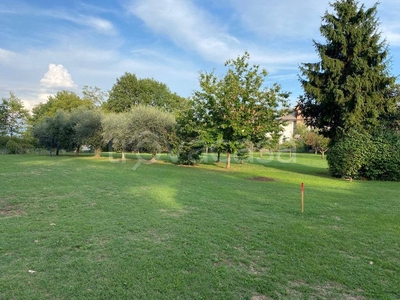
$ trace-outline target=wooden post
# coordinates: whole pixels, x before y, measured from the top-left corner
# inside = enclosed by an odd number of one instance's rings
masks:
[[[301,212],[304,213],[304,183],[301,183]]]

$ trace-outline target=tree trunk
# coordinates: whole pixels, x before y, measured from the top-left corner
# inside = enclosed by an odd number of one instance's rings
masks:
[[[230,167],[231,154],[228,150],[227,154],[226,169],[229,169]]]
[[[218,151],[217,154],[217,161],[215,162],[219,163],[220,161],[220,159],[221,151]]]
[[[120,159],[125,160],[125,153],[123,149],[122,152],[122,158]]]
[[[261,148],[259,151],[259,156],[262,157],[263,156],[263,152]]]
[[[150,161],[154,163],[155,161],[156,163],[156,153],[152,153],[152,157]]]
[[[208,154],[209,147],[207,145],[205,148],[205,153]]]
[[[314,152],[316,156],[318,153],[318,151],[315,147],[315,152]]]
[[[100,158],[101,154],[101,148],[96,148],[95,151],[95,158]]]
[[[59,148],[57,148],[56,151],[56,156],[60,155],[59,154]]]
[[[325,151],[320,151],[321,153],[321,159],[324,159]]]
[[[77,146],[75,153],[75,156],[78,156],[79,154],[80,146]]]

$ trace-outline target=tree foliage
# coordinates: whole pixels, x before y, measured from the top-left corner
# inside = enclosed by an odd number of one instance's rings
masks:
[[[2,98],[2,102],[0,104],[0,135],[9,135],[11,138],[22,133],[22,131],[25,127],[27,119],[29,116],[28,110],[25,109],[22,102],[14,93],[10,92],[9,98]]]
[[[159,108],[139,105],[139,106],[133,108],[128,114],[129,123],[128,121],[129,130],[135,150],[140,151],[144,151],[152,153],[152,160],[155,160],[156,154],[161,152],[164,150],[170,150],[170,146],[169,139],[175,123],[175,117],[170,113],[162,111]]]
[[[172,93],[166,85],[153,79],[146,78],[142,79],[138,79],[135,74],[126,72],[123,76],[119,77],[109,93],[109,100],[103,104],[103,108],[107,111],[112,112],[125,112],[130,111],[131,108],[138,105],[153,106],[163,109],[170,112],[173,112],[180,109],[185,104],[186,100],[174,93]]]
[[[174,127],[174,130],[171,136],[171,144],[173,151],[177,153],[178,157],[178,163],[185,165],[197,165],[201,159],[201,155],[204,150],[205,143],[202,139],[206,139],[207,143],[211,140],[209,132],[205,131],[198,119],[198,113],[196,109],[195,104],[192,100],[189,100],[189,105],[185,108],[179,111],[176,116],[176,123]]]
[[[330,146],[330,139],[319,134],[317,134],[315,140],[315,149],[321,153],[321,158],[324,159],[325,155],[325,153],[329,150]]]
[[[58,110],[53,116],[47,116],[43,119],[37,124],[33,128],[33,136],[38,139],[39,145],[44,147],[48,149],[51,154],[53,149],[56,149],[56,155],[59,155],[59,150],[64,149],[70,151],[78,146],[74,139],[74,124],[71,118],[70,113],[62,110]]]
[[[57,95],[49,96],[47,102],[38,104],[32,109],[33,115],[31,119],[31,123],[35,124],[41,121],[44,117],[49,116],[54,116],[58,110],[69,112],[75,108],[82,106],[88,108],[93,108],[94,105],[92,100],[87,98],[81,99],[76,93],[69,91],[64,90],[56,93]]]
[[[400,135],[398,132],[386,130],[379,130],[372,133],[361,133],[354,130],[350,130],[331,148],[328,154],[328,162],[330,171],[333,176],[353,179],[354,178],[363,178],[375,180],[400,180]]]
[[[84,107],[79,107],[71,112],[71,121],[73,125],[74,134],[73,137],[74,142],[76,143],[78,147],[82,145],[93,148],[95,152],[95,157],[100,157],[101,150],[104,144],[102,133],[102,122],[103,116],[102,112],[98,109],[88,109]]]
[[[391,109],[381,116],[381,120],[380,120],[382,128],[386,128],[390,130],[393,130],[400,131],[400,84],[395,84],[394,86],[389,89],[385,95],[386,99],[391,99],[392,103],[393,102],[397,104]]]
[[[354,128],[360,132],[371,131],[378,125],[380,116],[394,107],[393,99],[385,97],[385,92],[394,84],[395,78],[388,75],[388,49],[384,39],[383,42],[378,28],[377,9],[377,4],[368,9],[361,5],[355,0],[338,0],[331,4],[335,13],[325,13],[320,31],[326,42],[322,43],[314,41],[314,46],[321,60],[316,63],[304,63],[300,68],[302,77],[300,79],[305,93],[300,99],[300,107],[307,124],[319,129],[328,137],[336,141],[342,133]]]
[[[169,136],[172,132],[175,121],[174,116],[170,113],[162,111],[158,108],[140,105],[131,109],[131,111],[123,113],[114,113],[106,115],[102,123],[104,141],[108,142],[112,141],[113,146],[116,150],[120,150],[124,153],[126,150],[147,151],[153,154],[152,160],[155,160],[156,153],[169,148]]]
[[[0,136],[0,153],[3,154],[22,154],[26,153],[30,150],[34,150],[37,145],[36,141],[34,138],[30,137],[24,137],[26,136],[19,137],[15,136],[11,137],[7,136]]]
[[[229,168],[231,154],[235,152],[243,140],[249,140],[256,143],[264,139],[267,132],[278,132],[282,129],[278,118],[287,112],[283,108],[287,107],[286,100],[290,94],[281,92],[280,86],[276,84],[271,88],[265,88],[263,85],[268,72],[264,69],[260,69],[258,65],[250,66],[248,61],[250,57],[247,51],[244,55],[239,57],[235,60],[228,60],[225,64],[228,68],[226,75],[219,79],[214,73],[200,73],[200,91],[196,91],[193,98],[197,109],[198,119],[203,127],[221,134],[223,140],[224,140],[228,156],[226,168]]]
[[[102,106],[107,100],[109,96],[109,92],[104,91],[99,88],[95,86],[90,86],[84,85],[82,89],[83,99],[84,100],[90,100],[93,104],[95,106]]]
[[[129,121],[127,113],[110,113],[105,115],[104,119],[102,121],[102,126],[103,130],[102,134],[105,143],[111,144],[115,151],[122,151],[122,159],[125,160],[125,152],[130,149],[131,143],[132,143],[131,138],[131,133],[129,130],[128,123]]]

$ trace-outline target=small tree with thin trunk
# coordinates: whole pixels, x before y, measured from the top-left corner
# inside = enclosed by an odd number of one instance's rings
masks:
[[[71,118],[74,125],[74,136],[73,138],[77,145],[85,145],[94,149],[95,153],[95,157],[100,157],[101,149],[105,143],[102,137],[102,123],[103,115],[99,109],[92,109],[90,110],[84,107],[81,107],[76,109],[71,112]]]
[[[111,143],[114,150],[121,151],[122,155],[121,159],[125,161],[125,153],[130,147],[132,142],[131,133],[128,126],[129,120],[128,113],[111,113],[104,116],[102,122],[102,126],[103,130],[102,134],[105,143]]]
[[[59,155],[59,150],[63,149],[69,151],[77,148],[78,146],[74,139],[74,125],[72,121],[69,113],[65,111],[60,110],[53,116],[48,116],[43,119],[37,124],[34,125],[33,130],[33,136],[39,140],[39,144],[47,148],[51,153],[51,148],[56,149],[56,155]]]
[[[152,161],[155,161],[156,154],[165,148],[169,148],[169,135],[171,134],[175,121],[174,116],[170,113],[162,111],[159,108],[139,105],[132,108],[131,111],[124,113],[114,113],[106,115],[102,122],[104,142],[108,142],[112,141],[113,149],[122,151],[122,159],[125,159],[125,152],[129,149],[134,149],[138,151],[144,151],[152,154]]]
[[[2,102],[0,104],[0,133],[8,135],[12,138],[14,136],[20,134],[25,127],[27,119],[29,115],[28,110],[25,109],[22,102],[14,93],[10,92],[10,96],[7,98],[2,98]]]
[[[325,155],[325,153],[329,150],[330,146],[330,139],[323,136],[324,135],[317,134],[316,137],[315,143],[315,147],[321,154],[321,159],[324,159]]]
[[[152,154],[152,161],[156,161],[156,155],[164,149],[169,149],[169,138],[175,124],[175,119],[172,113],[165,112],[156,107],[146,106],[138,105],[140,106],[133,107],[131,111],[127,113],[128,121],[127,126],[135,149],[148,152]]]
[[[256,144],[265,137],[268,132],[280,132],[280,123],[278,118],[287,112],[287,103],[288,93],[281,92],[280,86],[276,84],[271,88],[264,87],[264,81],[267,74],[266,70],[261,68],[257,65],[250,66],[248,62],[250,56],[246,51],[243,56],[239,56],[236,60],[229,60],[224,64],[229,67],[226,75],[219,79],[214,73],[200,73],[200,91],[195,91],[193,99],[200,113],[198,117],[201,124],[206,128],[216,131],[221,134],[224,142],[227,153],[226,169],[230,167],[231,155],[238,149],[240,142],[247,139]]]

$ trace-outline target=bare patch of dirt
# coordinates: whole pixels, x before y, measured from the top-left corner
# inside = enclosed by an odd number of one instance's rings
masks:
[[[186,206],[178,210],[176,209],[173,210],[169,209],[160,209],[159,211],[165,215],[167,216],[174,217],[179,217],[186,214],[190,213],[191,210],[195,210],[197,208],[191,207]]]
[[[291,294],[297,294],[296,298],[302,298],[302,293],[297,290],[299,288],[303,286],[311,287],[314,291],[313,295],[307,299],[332,299],[355,300],[363,300],[366,298],[359,294],[363,292],[361,289],[346,291],[345,287],[340,284],[332,282],[328,282],[324,284],[313,286],[311,286],[302,281],[295,281],[293,282],[289,282],[290,287],[287,291]],[[337,298],[339,294],[341,298]]]
[[[162,243],[169,239],[169,235],[167,234],[160,234],[154,229],[150,229],[149,231],[148,229],[146,236],[143,237],[144,240],[149,241],[156,243]]]
[[[254,295],[256,296],[252,296],[251,300],[266,300],[273,299],[269,297],[264,295]]]
[[[14,216],[18,216],[26,214],[23,210],[18,209],[18,207],[14,205],[8,205],[1,208],[0,209],[0,215],[11,217]]]
[[[275,179],[266,177],[251,177],[253,178],[249,178],[249,180],[261,181],[266,182],[276,181]]]

